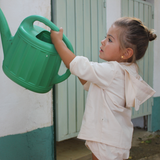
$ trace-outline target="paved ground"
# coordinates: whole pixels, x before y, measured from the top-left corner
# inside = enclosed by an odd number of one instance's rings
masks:
[[[84,146],[85,141],[80,140],[76,138],[74,138],[60,142],[57,143],[57,160],[91,160],[91,152]],[[153,137],[156,133],[152,133],[141,129],[135,129],[134,132],[133,137],[132,146],[139,146],[137,145],[141,142],[137,139],[140,137],[144,140],[146,139],[152,134]],[[160,153],[158,154],[157,154],[147,158],[147,157],[142,158],[136,160],[160,160]]]
[[[138,160],[160,160],[160,154],[156,154],[156,155],[151,156],[147,158],[148,157],[145,157]]]

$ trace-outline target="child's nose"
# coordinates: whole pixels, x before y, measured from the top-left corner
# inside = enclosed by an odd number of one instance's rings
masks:
[[[101,41],[102,46],[103,45],[105,41],[105,39]]]

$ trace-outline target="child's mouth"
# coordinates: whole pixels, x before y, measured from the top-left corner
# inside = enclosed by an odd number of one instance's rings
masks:
[[[103,51],[100,47],[100,52],[104,52]]]

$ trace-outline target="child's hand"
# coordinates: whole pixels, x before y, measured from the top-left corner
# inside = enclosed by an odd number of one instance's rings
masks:
[[[51,30],[51,40],[54,45],[58,42],[61,41],[62,41],[63,35],[63,28],[60,28],[59,32],[58,32]]]
[[[69,68],[70,63],[75,57],[75,55],[71,52],[73,51],[70,51],[62,40],[63,36],[63,30],[64,29],[60,28],[59,32],[58,32],[51,30],[51,40],[54,45],[55,48],[63,61],[67,68]]]

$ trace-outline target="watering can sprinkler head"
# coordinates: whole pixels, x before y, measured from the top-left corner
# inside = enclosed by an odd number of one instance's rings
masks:
[[[7,49],[9,49],[11,44],[12,38],[12,37],[8,24],[4,15],[1,9],[0,10],[0,33],[2,41],[2,45],[4,54],[4,57],[6,52],[7,52]]]

